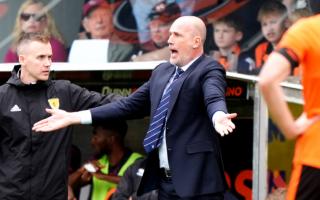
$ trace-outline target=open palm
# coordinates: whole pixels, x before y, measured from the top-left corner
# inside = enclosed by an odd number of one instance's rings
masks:
[[[57,109],[46,109],[46,113],[47,112],[52,115],[51,116],[45,119],[39,121],[35,123],[32,129],[33,130],[37,132],[48,132],[63,128],[69,126],[71,123],[72,125],[70,118],[71,120],[71,113],[69,113],[63,110]]]
[[[237,115],[236,113],[226,114],[221,112],[219,115],[217,115],[215,119],[214,126],[215,130],[222,136],[226,135],[230,133],[235,129],[235,125],[232,121],[231,119],[235,118]]]

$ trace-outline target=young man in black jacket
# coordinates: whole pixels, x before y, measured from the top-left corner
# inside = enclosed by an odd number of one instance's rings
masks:
[[[102,96],[101,94],[95,92],[91,92],[67,81],[61,80],[50,80],[49,76],[52,56],[52,49],[47,35],[38,33],[30,33],[22,36],[18,42],[17,51],[20,65],[15,66],[12,72],[12,76],[5,84],[0,87],[0,195],[0,199],[16,200],[33,199],[31,200],[45,199],[56,200],[67,199],[68,158],[68,154],[71,143],[71,128],[67,128],[56,131],[54,134],[40,133],[35,133],[32,129],[33,124],[49,115],[45,112],[45,108],[59,108],[71,111],[76,111],[85,109],[99,105],[108,103],[117,99],[115,95]]]

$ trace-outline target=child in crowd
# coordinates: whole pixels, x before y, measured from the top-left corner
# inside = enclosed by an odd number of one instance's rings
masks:
[[[254,67],[254,60],[250,57],[248,52],[242,52],[239,43],[243,37],[242,26],[239,20],[235,16],[229,15],[219,19],[214,23],[214,32],[213,34],[215,43],[218,48],[218,50],[212,52],[213,57],[228,71],[232,71],[242,73],[249,73]]]
[[[280,40],[283,34],[289,26],[288,15],[286,6],[282,4],[280,0],[268,0],[263,4],[259,10],[258,14],[258,18],[257,18],[261,25],[261,30],[264,37],[266,41],[261,43],[256,47],[255,52],[255,60],[257,69],[254,73],[258,73],[265,62],[268,56],[273,50],[277,44]]]

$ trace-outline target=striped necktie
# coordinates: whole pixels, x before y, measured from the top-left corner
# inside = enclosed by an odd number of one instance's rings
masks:
[[[183,70],[178,67],[177,67],[173,78],[171,82],[169,83],[168,84],[167,89],[165,89],[159,104],[155,113],[150,123],[148,131],[144,139],[143,143],[145,151],[148,153],[157,148],[161,145],[162,140],[163,136],[163,129],[165,124],[168,108],[169,108],[171,91],[172,91],[172,87],[175,81],[183,72]]]

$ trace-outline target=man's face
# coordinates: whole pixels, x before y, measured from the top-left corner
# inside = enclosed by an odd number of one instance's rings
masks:
[[[84,18],[83,25],[86,31],[90,33],[93,39],[109,39],[113,31],[112,12],[107,8],[103,7],[99,7],[94,9],[88,16]]]
[[[152,41],[157,45],[161,47],[163,47],[167,45],[167,41],[169,37],[169,35],[170,23],[167,23],[161,20],[157,19],[153,20],[152,20],[149,25],[151,36]]]
[[[271,15],[267,15],[261,18],[261,29],[263,34],[267,41],[268,41],[274,44],[277,44],[281,38],[282,34],[286,31],[285,23],[281,18],[283,17],[276,14],[269,14]]]
[[[40,32],[44,30],[47,25],[47,19],[46,15],[41,16],[37,18],[35,16],[40,13],[43,8],[41,5],[42,4],[32,4],[28,6],[23,11],[20,17],[21,28],[23,32],[29,33],[32,32]]]
[[[50,67],[52,63],[52,50],[51,45],[48,41],[48,43],[44,43],[37,41],[30,41],[30,42],[23,44],[21,52],[19,54],[19,61],[22,67],[21,68],[21,79],[28,83],[40,81],[47,81],[49,77],[50,71]]]
[[[227,25],[228,24],[221,23],[219,23],[214,26],[214,40],[218,48],[224,49],[227,50],[231,49],[237,42],[241,40],[242,36],[242,33],[238,31],[236,31],[236,29]]]
[[[111,152],[111,146],[113,142],[114,138],[114,137],[111,131],[109,131],[99,126],[97,127],[95,127],[93,131],[93,135],[91,139],[91,144],[94,150],[96,156],[99,157],[105,154],[107,154]]]
[[[173,23],[170,29],[170,35],[168,40],[169,46],[169,48],[171,52],[170,59],[170,63],[178,66],[181,67],[187,64],[194,59],[194,47],[193,49],[194,42],[194,38],[193,31],[191,27],[178,20]]]

